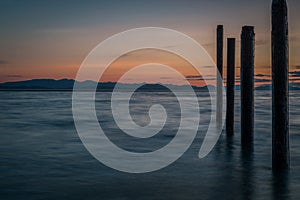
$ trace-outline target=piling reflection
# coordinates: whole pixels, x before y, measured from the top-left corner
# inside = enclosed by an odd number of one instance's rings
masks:
[[[287,200],[291,199],[290,194],[289,183],[290,175],[288,170],[281,172],[277,171],[273,171],[272,182],[272,194],[273,200]]]
[[[230,161],[231,163],[233,154],[234,146],[234,137],[232,136],[227,136],[226,139],[226,144],[225,149],[227,153],[225,154],[227,159],[228,159],[229,163]]]
[[[241,187],[241,191],[242,199],[246,199],[249,200],[254,199],[254,184],[255,186],[254,177],[253,162],[254,158],[253,151],[253,145],[254,144],[250,143],[247,145],[242,146],[241,151],[241,158],[240,156],[241,161],[242,173],[240,179]]]

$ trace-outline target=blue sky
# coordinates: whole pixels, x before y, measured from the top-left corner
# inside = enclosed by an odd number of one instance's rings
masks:
[[[89,0],[42,0],[38,1],[30,0],[0,0],[0,23],[2,27],[0,31],[0,82],[20,79],[41,78],[74,78],[77,70],[85,56],[100,42],[112,35],[133,28],[151,26],[170,28],[187,34],[203,45],[213,58],[215,53],[215,29],[218,24],[225,24],[225,37],[236,37],[239,43],[240,32],[242,25],[254,25],[256,34],[256,63],[259,73],[269,73],[270,59],[270,9],[271,1],[267,0],[188,0],[183,1],[175,0],[129,1],[113,0],[109,1]],[[300,16],[300,0],[289,0],[290,42],[290,58],[291,70],[296,70],[296,66],[300,66],[300,24],[298,20]],[[237,51],[237,65],[239,65],[239,55]]]

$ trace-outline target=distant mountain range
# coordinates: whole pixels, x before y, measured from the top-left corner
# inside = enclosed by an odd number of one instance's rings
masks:
[[[72,91],[74,86],[75,80],[69,79],[53,80],[55,79],[35,79],[31,80],[21,81],[16,82],[12,82],[0,83],[0,90],[11,91],[41,91],[48,90],[53,91],[57,90],[62,91]],[[159,84],[145,84],[137,90],[140,91],[168,91],[167,88]],[[102,82],[98,84],[97,90],[104,91],[113,91],[116,84],[115,82]],[[81,82],[76,82],[82,90],[88,90],[98,82],[91,81],[85,81]],[[209,87],[214,90],[216,88],[213,86],[197,87],[192,86],[194,90],[207,90]],[[123,89],[131,88],[139,84],[125,84],[119,83]],[[168,85],[182,91],[186,90],[188,86]]]
[[[20,81],[16,82],[12,82],[0,83],[0,90],[6,90],[14,91],[12,90],[31,91],[55,90],[72,91],[75,81],[76,80],[68,79],[55,80],[53,79],[34,79],[32,80]],[[139,91],[168,91],[167,88],[159,84],[146,84],[140,88]],[[111,82],[106,82],[104,83],[98,83],[98,90],[105,91],[112,91],[117,83]],[[89,89],[91,85],[95,85],[97,82],[89,81],[85,81],[81,82],[77,82],[82,89]],[[194,91],[201,91],[209,89],[215,90],[214,86],[209,85],[204,87],[197,87],[193,86]],[[290,90],[300,90],[300,83],[290,83]],[[263,85],[255,88],[257,90],[271,90],[272,86],[270,85]],[[186,90],[188,86],[168,85],[179,90]],[[126,88],[128,85],[128,89],[129,88],[137,84],[121,84],[122,87]],[[236,88],[238,91],[241,87],[237,84]]]

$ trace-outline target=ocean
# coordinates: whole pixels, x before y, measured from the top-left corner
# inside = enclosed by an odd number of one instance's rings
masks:
[[[209,97],[201,92],[197,93],[200,105],[201,120],[198,135],[189,149],[181,158],[167,167],[158,171],[144,174],[132,174],[116,171],[104,165],[95,159],[84,147],[76,131],[72,114],[72,92],[49,91],[21,92],[1,91],[0,99],[0,199],[115,199],[202,199],[206,200],[225,199],[269,200],[274,199],[283,200],[300,199],[300,94],[296,91],[290,91],[290,132],[291,168],[289,173],[281,174],[272,173],[271,162],[272,138],[271,91],[255,91],[255,120],[254,151],[246,154],[242,151],[240,139],[240,112],[239,91],[236,91],[235,112],[235,136],[229,139],[224,131],[217,144],[209,155],[202,159],[197,158],[209,119]],[[168,118],[164,128],[158,135],[148,139],[135,139],[123,133],[118,128],[112,117],[110,109],[110,92],[97,94],[96,107],[99,122],[110,140],[127,151],[138,152],[149,152],[162,147],[170,142],[174,137],[180,121],[180,112],[177,101],[173,94],[168,92],[140,92],[135,94],[130,102],[132,118],[138,124],[145,127],[150,121],[147,111],[152,103],[160,103],[165,107],[168,114]]]

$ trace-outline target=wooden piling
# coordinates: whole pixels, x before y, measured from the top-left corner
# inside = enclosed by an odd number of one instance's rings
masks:
[[[247,146],[252,146],[253,142],[254,122],[254,62],[255,40],[254,26],[244,26],[242,30],[241,39],[241,134],[242,146],[246,147]]]
[[[227,95],[226,124],[226,132],[228,136],[232,136],[234,133],[234,106],[235,86],[235,38],[228,38],[227,41],[227,90]]]
[[[288,51],[288,20],[287,13],[288,13],[286,0],[273,0],[272,5],[272,125],[272,163],[273,169],[277,170],[288,169],[290,164],[289,145],[289,96],[288,81],[289,79],[288,75],[289,69],[288,58],[289,60]]]
[[[223,25],[218,25],[217,28],[217,77],[217,106],[216,119],[217,125],[220,129],[222,123],[222,119],[223,101],[223,87],[222,83],[223,79],[223,40],[224,34]]]

